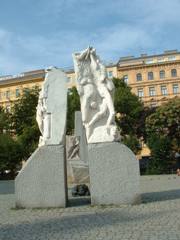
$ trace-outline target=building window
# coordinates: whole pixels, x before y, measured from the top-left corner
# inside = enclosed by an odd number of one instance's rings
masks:
[[[157,62],[164,62],[166,60],[163,58],[159,58],[158,57]]]
[[[169,61],[173,61],[177,59],[176,58],[175,56],[169,56],[168,59]]]
[[[176,69],[172,69],[171,72],[171,76],[173,77],[177,77],[177,70]]]
[[[142,81],[142,74],[141,73],[137,73],[136,78],[137,81]]]
[[[108,71],[108,76],[109,78],[113,78],[113,72],[112,71]]]
[[[20,90],[18,89],[16,89],[15,94],[16,94],[16,98],[20,96]]]
[[[144,96],[144,93],[143,88],[139,88],[137,91],[138,97],[140,97],[140,98]]]
[[[147,59],[146,62],[146,64],[152,64],[153,63],[153,59]]]
[[[161,92],[163,96],[164,94],[164,96],[168,94],[167,91],[167,87],[165,86],[161,86]]]
[[[128,75],[124,75],[123,78],[124,81],[127,85],[128,83]]]
[[[6,91],[6,99],[9,99],[10,97],[10,91],[8,91],[10,90]]]
[[[156,95],[155,92],[155,87],[149,87],[149,96],[155,96]]]
[[[166,71],[162,70],[159,72],[160,78],[161,79],[165,78],[165,72]]]
[[[28,93],[30,89],[26,87],[26,88],[23,89],[24,94],[25,93]]]
[[[178,94],[179,90],[179,88],[178,84],[173,84],[173,94]]]
[[[153,72],[148,72],[148,80],[153,80],[154,76],[153,77]]]

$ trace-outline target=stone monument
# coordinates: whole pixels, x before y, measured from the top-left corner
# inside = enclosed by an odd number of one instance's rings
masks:
[[[84,127],[82,123],[82,119],[81,112],[76,110],[75,115],[75,127],[74,136],[66,136],[66,144],[67,154],[66,152],[67,160],[67,167],[68,183],[82,184],[84,183],[88,184],[89,182],[89,176],[88,155],[88,147],[86,139]]]
[[[39,141],[39,146],[36,150],[30,157],[18,175],[15,180],[15,188],[16,206],[19,207],[31,208],[48,207],[65,207],[67,200],[66,174],[65,151],[66,112],[67,108],[67,78],[64,72],[54,67],[52,67],[46,70],[45,80],[39,95],[36,118],[41,134]]]
[[[83,124],[85,128],[88,145],[88,154],[89,162],[90,180],[91,204],[119,204],[136,203],[139,199],[139,164],[131,150],[121,143],[120,142],[120,136],[115,123],[115,114],[113,102],[113,98],[114,86],[112,80],[108,79],[106,69],[97,54],[95,48],[89,47],[81,52],[73,54],[74,65],[75,69],[77,89],[80,96],[82,117]]]

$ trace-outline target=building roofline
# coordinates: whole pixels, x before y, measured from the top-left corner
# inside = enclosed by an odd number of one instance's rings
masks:
[[[25,74],[20,76],[20,75],[18,76],[17,74],[17,77],[7,78],[9,79],[4,79],[0,80],[0,86],[6,84],[11,84],[20,82],[24,82],[29,81],[35,79],[39,78],[38,77],[40,78],[45,76],[45,71],[44,73],[42,72],[40,73],[33,74],[27,75]]]
[[[175,60],[173,61],[159,62],[155,62],[150,64],[146,64],[144,63],[138,64],[124,65],[120,65],[119,64],[118,69],[132,69],[145,68],[143,67],[147,68],[149,67],[149,68],[153,66],[162,66],[166,64],[171,64],[180,63],[180,60]]]
[[[120,58],[117,64],[120,64],[122,62],[129,62],[142,59],[142,60],[145,59],[156,57],[159,57],[172,55],[176,55],[180,54],[180,51],[174,50],[166,50],[168,51],[164,51],[164,53],[160,54],[146,55],[148,54],[141,54],[141,56],[139,57],[129,56]]]

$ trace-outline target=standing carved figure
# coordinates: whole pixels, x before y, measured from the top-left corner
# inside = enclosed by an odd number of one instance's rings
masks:
[[[48,67],[45,72],[45,79],[42,85],[42,88],[39,95],[37,110],[36,114],[36,118],[41,134],[39,141],[39,146],[46,145],[59,144],[64,141],[64,126],[66,117],[66,111],[61,113],[60,107],[63,109],[64,106],[66,106],[66,91],[62,92],[59,88],[60,85],[66,89],[66,82],[67,78],[64,72],[59,69],[55,67]],[[62,82],[60,82],[62,78]]]
[[[88,143],[99,142],[109,142],[117,140],[117,129],[115,123],[115,114],[113,102],[113,94],[114,86],[112,80],[108,79],[106,69],[98,57],[94,48],[89,47],[82,52],[73,54],[74,63],[75,69],[78,92],[80,96],[81,104],[82,119],[86,130],[86,135]]]
[[[39,94],[38,104],[36,110],[37,108],[36,115],[36,120],[38,124],[41,135],[39,141],[39,146],[45,145],[46,141],[46,140],[50,138],[50,117],[51,113],[49,113],[47,109],[47,105],[48,91],[49,85],[43,86],[45,85],[43,85],[41,90]],[[48,80],[48,71],[51,69],[47,69],[46,71],[45,82],[47,78]]]

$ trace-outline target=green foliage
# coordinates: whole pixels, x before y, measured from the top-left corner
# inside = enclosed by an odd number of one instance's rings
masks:
[[[18,141],[21,146],[22,150],[21,154],[21,158],[25,160],[29,158],[30,156],[34,151],[37,147],[38,146],[38,142],[40,134],[39,129],[36,123],[31,126],[26,126],[28,127],[24,128],[22,133],[19,137],[18,135]]]
[[[76,88],[74,87],[68,90],[67,103],[68,104],[67,115],[67,134],[72,134],[72,133],[74,129],[75,112],[76,111],[80,111],[80,99]]]
[[[1,174],[4,173],[5,170],[10,170],[12,174],[13,175],[14,175],[21,161],[21,149],[22,151],[20,144],[11,137],[10,135],[6,134],[0,134],[0,170]]]
[[[147,135],[150,136],[153,134],[157,134],[159,136],[163,136],[170,140],[171,140],[174,151],[179,152],[180,150],[180,102],[180,98],[176,98],[157,108],[155,112],[147,118],[146,123],[146,127]]]
[[[116,122],[118,126],[121,131],[121,135],[123,138],[123,142],[136,154],[138,153],[141,148],[139,142],[138,138],[140,138],[144,133],[144,122],[140,121],[141,117],[144,113],[144,109],[142,103],[136,95],[131,92],[131,88],[121,79],[114,78],[113,81],[115,86],[114,101],[114,105],[116,113],[118,113],[116,118]]]
[[[35,124],[36,124],[35,118],[36,112],[36,108],[38,101],[39,92],[39,88],[33,88],[33,89],[26,91],[25,90],[23,94],[21,97],[14,105],[12,109],[12,116],[13,128],[16,132],[17,135],[21,135],[26,127],[32,126]]]
[[[38,88],[34,88],[32,89],[24,92],[22,96],[15,104],[12,110],[12,115],[13,129],[15,130],[15,134],[17,135],[18,140],[22,147],[21,158],[22,159],[26,160],[32,153],[36,148],[38,144],[38,140],[40,135],[39,129],[37,125],[36,119],[36,107],[38,102],[39,90]]]
[[[127,135],[125,134],[131,135],[136,134],[137,130],[138,123],[140,115],[143,110],[143,105],[142,103],[136,95],[131,92],[131,89],[123,80],[115,78],[113,80],[115,86],[114,103],[116,113],[120,113],[120,118],[118,119],[117,117],[116,121],[121,130],[121,135]]]
[[[180,99],[178,98],[170,101],[157,108],[155,112],[149,116],[146,120],[147,142],[152,154],[152,158],[150,166],[150,171],[153,173],[164,173],[170,168],[172,169],[174,166],[176,161],[175,157],[175,153],[180,152],[180,127],[179,129],[180,123]]]
[[[138,138],[134,135],[127,135],[123,137],[122,142],[126,145],[136,154],[138,154],[141,149],[141,148]]]
[[[10,115],[8,111],[7,113],[4,108],[0,106],[0,133],[3,133],[4,131],[9,132],[10,130],[10,121],[11,123],[10,119]]]
[[[169,139],[163,136],[159,136],[154,134],[148,137],[148,146],[150,147],[151,151],[151,157],[150,159],[148,168],[146,172],[148,174],[163,174],[168,173],[168,168],[170,167],[171,155],[171,143]]]

